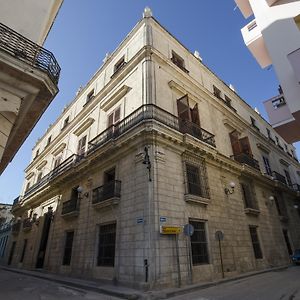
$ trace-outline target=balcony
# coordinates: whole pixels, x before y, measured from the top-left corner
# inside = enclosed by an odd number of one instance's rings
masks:
[[[109,182],[93,190],[92,203],[95,208],[101,208],[105,206],[118,204],[120,200],[121,193],[121,181],[117,180],[116,180]]]
[[[79,214],[79,199],[75,198],[77,199],[73,199],[63,202],[62,207],[62,209],[61,216],[65,218],[70,218],[77,217]]]
[[[20,231],[21,225],[21,221],[17,221],[19,222],[14,223],[11,228],[12,228],[12,233],[13,235],[17,235]]]
[[[207,144],[211,146],[216,147],[215,142],[214,135],[203,129],[195,124],[188,121],[182,120],[157,106],[152,104],[147,104],[142,106],[118,123],[109,127],[89,142],[88,154],[94,151],[107,142],[116,138],[128,131],[135,126],[140,123],[144,121],[150,121],[154,120],[159,122],[165,125],[182,133],[187,133],[202,141]]]
[[[235,0],[235,2],[238,7],[245,18],[246,18],[250,17],[253,13],[251,6],[249,2],[249,0]]]
[[[275,171],[274,172],[273,170],[272,175],[274,178],[274,180],[276,180],[285,185],[287,185],[286,179],[285,176],[284,176],[279,173]]]
[[[258,170],[260,170],[259,164],[257,160],[255,160],[252,156],[242,153],[237,155],[232,155],[231,158],[232,158],[240,163],[245,164],[249,166]]]
[[[0,24],[0,49],[17,58],[23,61],[32,67],[40,70],[47,73],[47,74],[56,85],[59,79],[60,71],[60,67],[57,62],[53,54],[49,51],[43,48],[10,28],[1,23]]]
[[[272,62],[267,49],[265,45],[263,37],[259,28],[257,25],[256,20],[253,20],[244,27],[241,30],[244,41],[249,50],[263,69],[273,63]]]
[[[26,232],[31,230],[32,228],[32,223],[33,223],[31,219],[29,218],[27,218],[23,220],[23,231]]]

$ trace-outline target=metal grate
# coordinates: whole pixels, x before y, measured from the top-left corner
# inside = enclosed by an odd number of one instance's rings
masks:
[[[250,233],[253,247],[254,253],[256,259],[260,259],[263,258],[263,257],[259,241],[257,231],[257,227],[255,226],[249,226]]]
[[[101,225],[99,227],[99,233],[98,250],[97,265],[100,266],[114,266],[115,256],[116,231],[116,223],[111,224]]]

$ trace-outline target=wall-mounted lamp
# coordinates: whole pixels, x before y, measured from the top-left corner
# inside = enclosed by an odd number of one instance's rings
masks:
[[[152,181],[151,176],[151,163],[148,151],[148,148],[146,147],[144,148],[145,156],[144,154],[143,164],[147,165],[147,168],[149,172],[149,181]]]
[[[229,183],[229,188],[225,187],[224,190],[224,191],[226,195],[233,194],[234,192],[235,184],[233,181]]]
[[[294,203],[293,207],[296,209],[299,209],[299,204],[298,203]]]
[[[272,207],[275,199],[273,195],[272,195],[270,196],[269,197],[267,201],[266,200],[266,205],[271,207],[271,205]]]
[[[82,194],[83,193],[83,187],[79,186],[78,186],[77,190],[78,194],[78,198],[81,199],[82,199],[82,195],[85,197],[88,197],[89,196],[89,192],[84,192],[86,193]]]

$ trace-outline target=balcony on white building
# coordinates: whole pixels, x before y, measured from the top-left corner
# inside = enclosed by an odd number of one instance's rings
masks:
[[[290,53],[289,53],[287,57],[293,70],[297,80],[300,84],[300,48],[294,51]]]
[[[261,32],[259,27],[256,22],[256,20],[253,20],[244,27],[241,30],[244,41],[246,45],[250,51],[262,68],[269,66],[272,62],[267,49]]]
[[[249,2],[249,0],[235,0],[235,2],[237,6],[240,10],[244,17],[246,18],[250,17],[253,13],[251,6]]]
[[[283,94],[274,97],[264,102],[264,105],[269,118],[270,123],[273,127],[288,143],[292,143],[300,139],[300,130],[299,132],[300,124],[300,120],[297,116],[297,114],[292,114],[286,102]]]

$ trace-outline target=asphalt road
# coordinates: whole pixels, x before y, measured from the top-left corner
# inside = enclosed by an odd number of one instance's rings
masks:
[[[274,272],[270,272],[239,280],[226,283],[180,296],[169,298],[173,300],[248,300],[300,300],[300,266],[295,266],[284,270]]]
[[[67,286],[57,283],[21,274],[11,272],[0,269],[0,300],[84,300],[120,300],[120,298],[104,295]]]

